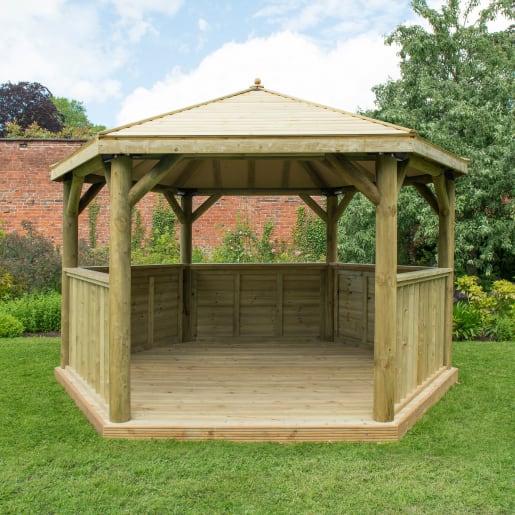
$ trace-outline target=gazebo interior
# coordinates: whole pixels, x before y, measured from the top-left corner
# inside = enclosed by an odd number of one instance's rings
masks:
[[[399,439],[458,379],[451,356],[454,231],[454,182],[467,171],[467,161],[427,142],[410,130],[267,90],[257,81],[247,90],[101,133],[65,160],[52,167],[52,179],[63,183],[63,294],[61,363],[55,375],[100,434],[106,437],[296,441],[383,441]],[[192,225],[224,195],[297,195],[326,223],[327,263],[285,264],[192,264]],[[162,193],[180,221],[181,264],[131,266],[131,208],[150,191]],[[397,199],[401,187],[414,187],[432,208],[439,222],[438,268],[400,267],[397,262]],[[357,192],[365,195],[376,207],[376,264],[364,265],[338,263],[337,222]],[[108,187],[110,203],[110,246],[109,268],[80,268],[78,260],[78,216],[104,187]]]

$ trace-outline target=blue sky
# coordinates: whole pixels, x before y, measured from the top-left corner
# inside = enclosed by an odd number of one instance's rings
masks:
[[[2,58],[0,82],[37,81],[47,86],[54,95],[84,101],[90,121],[111,127],[245,89],[259,76],[269,89],[348,110],[373,106],[372,86],[398,76],[396,49],[383,45],[383,37],[401,23],[417,23],[407,0],[55,0],[3,0],[0,12],[0,51]],[[430,5],[439,6],[442,0],[430,0]]]

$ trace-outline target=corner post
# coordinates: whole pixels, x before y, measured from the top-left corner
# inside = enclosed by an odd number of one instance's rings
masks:
[[[374,404],[373,411],[374,421],[385,422],[394,420],[396,343],[397,291],[397,188],[397,163],[394,157],[384,156],[378,156],[376,163],[376,176],[377,186],[380,192],[380,201],[376,208],[376,258],[375,281],[375,326],[374,349]]]
[[[130,418],[130,362],[131,340],[131,216],[128,196],[132,181],[132,165],[130,157],[117,157],[112,161],[111,168],[110,195],[110,242],[109,275],[110,346],[109,351],[110,360],[109,367],[110,374],[109,401],[109,417],[112,422],[127,422]]]
[[[441,268],[449,268],[454,269],[455,210],[455,182],[452,174],[446,174],[445,188],[448,199],[449,208],[448,213],[444,213],[442,209],[439,214],[439,229],[438,266]],[[446,291],[444,333],[444,348],[443,365],[449,368],[452,366],[452,332],[453,310],[453,299],[454,271],[450,273],[446,287]]]
[[[193,214],[193,208],[192,195],[188,193],[181,197],[181,208],[184,215],[184,219],[181,224],[180,247],[180,256],[181,262],[184,266],[183,279],[183,312],[182,335],[182,341],[189,341],[192,339],[191,316],[191,291],[192,285],[191,270],[190,266],[192,262],[192,236]]]
[[[69,280],[64,270],[66,268],[74,268],[78,266],[78,207],[74,210],[71,201],[72,186],[73,178],[68,178],[63,183],[63,236],[62,259],[62,300],[61,323],[61,346],[60,367],[64,368],[69,365],[69,343],[70,301]]]
[[[335,275],[333,266],[338,260],[337,234],[338,222],[337,210],[338,206],[338,197],[331,193],[326,196],[327,202],[326,211],[327,215],[326,224],[326,254],[327,274],[325,326],[325,338],[329,341],[334,341],[334,319],[335,315],[334,310]]]

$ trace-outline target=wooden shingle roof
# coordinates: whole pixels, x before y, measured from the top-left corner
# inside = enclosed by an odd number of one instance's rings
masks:
[[[408,129],[333,108],[312,103],[256,86],[237,93],[183,109],[153,117],[117,128],[103,133],[112,136],[234,136],[238,135],[253,136],[302,136],[353,135],[397,135],[414,133]]]

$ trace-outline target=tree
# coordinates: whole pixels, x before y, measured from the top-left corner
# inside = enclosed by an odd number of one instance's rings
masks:
[[[72,99],[72,101],[64,97],[52,97],[52,101],[63,117],[64,123],[64,127],[70,128],[72,127],[81,129],[91,135],[97,132],[105,130],[106,127],[102,125],[94,125],[88,118],[83,102]]]
[[[456,271],[512,278],[515,273],[515,202],[513,195],[515,185],[513,123],[515,96],[514,78],[515,46],[513,26],[498,32],[490,32],[487,25],[502,13],[512,21],[511,0],[491,1],[487,8],[479,9],[480,0],[446,0],[440,11],[428,7],[426,0],[413,0],[413,11],[426,20],[429,26],[428,30],[418,25],[400,25],[386,38],[386,43],[399,45],[401,79],[374,87],[377,109],[367,114],[376,118],[416,129],[420,135],[452,152],[470,159],[469,175],[457,181],[456,232]],[[400,241],[414,238],[414,259],[423,258],[430,249],[436,250],[438,227],[434,217],[413,190],[403,193],[400,204]]]
[[[46,87],[36,82],[20,82],[16,84],[9,82],[0,85],[0,137],[5,137],[6,124],[10,123],[14,123],[24,129],[35,123],[42,128],[55,133],[61,130],[63,126],[63,118],[58,110],[52,101],[52,94]]]

